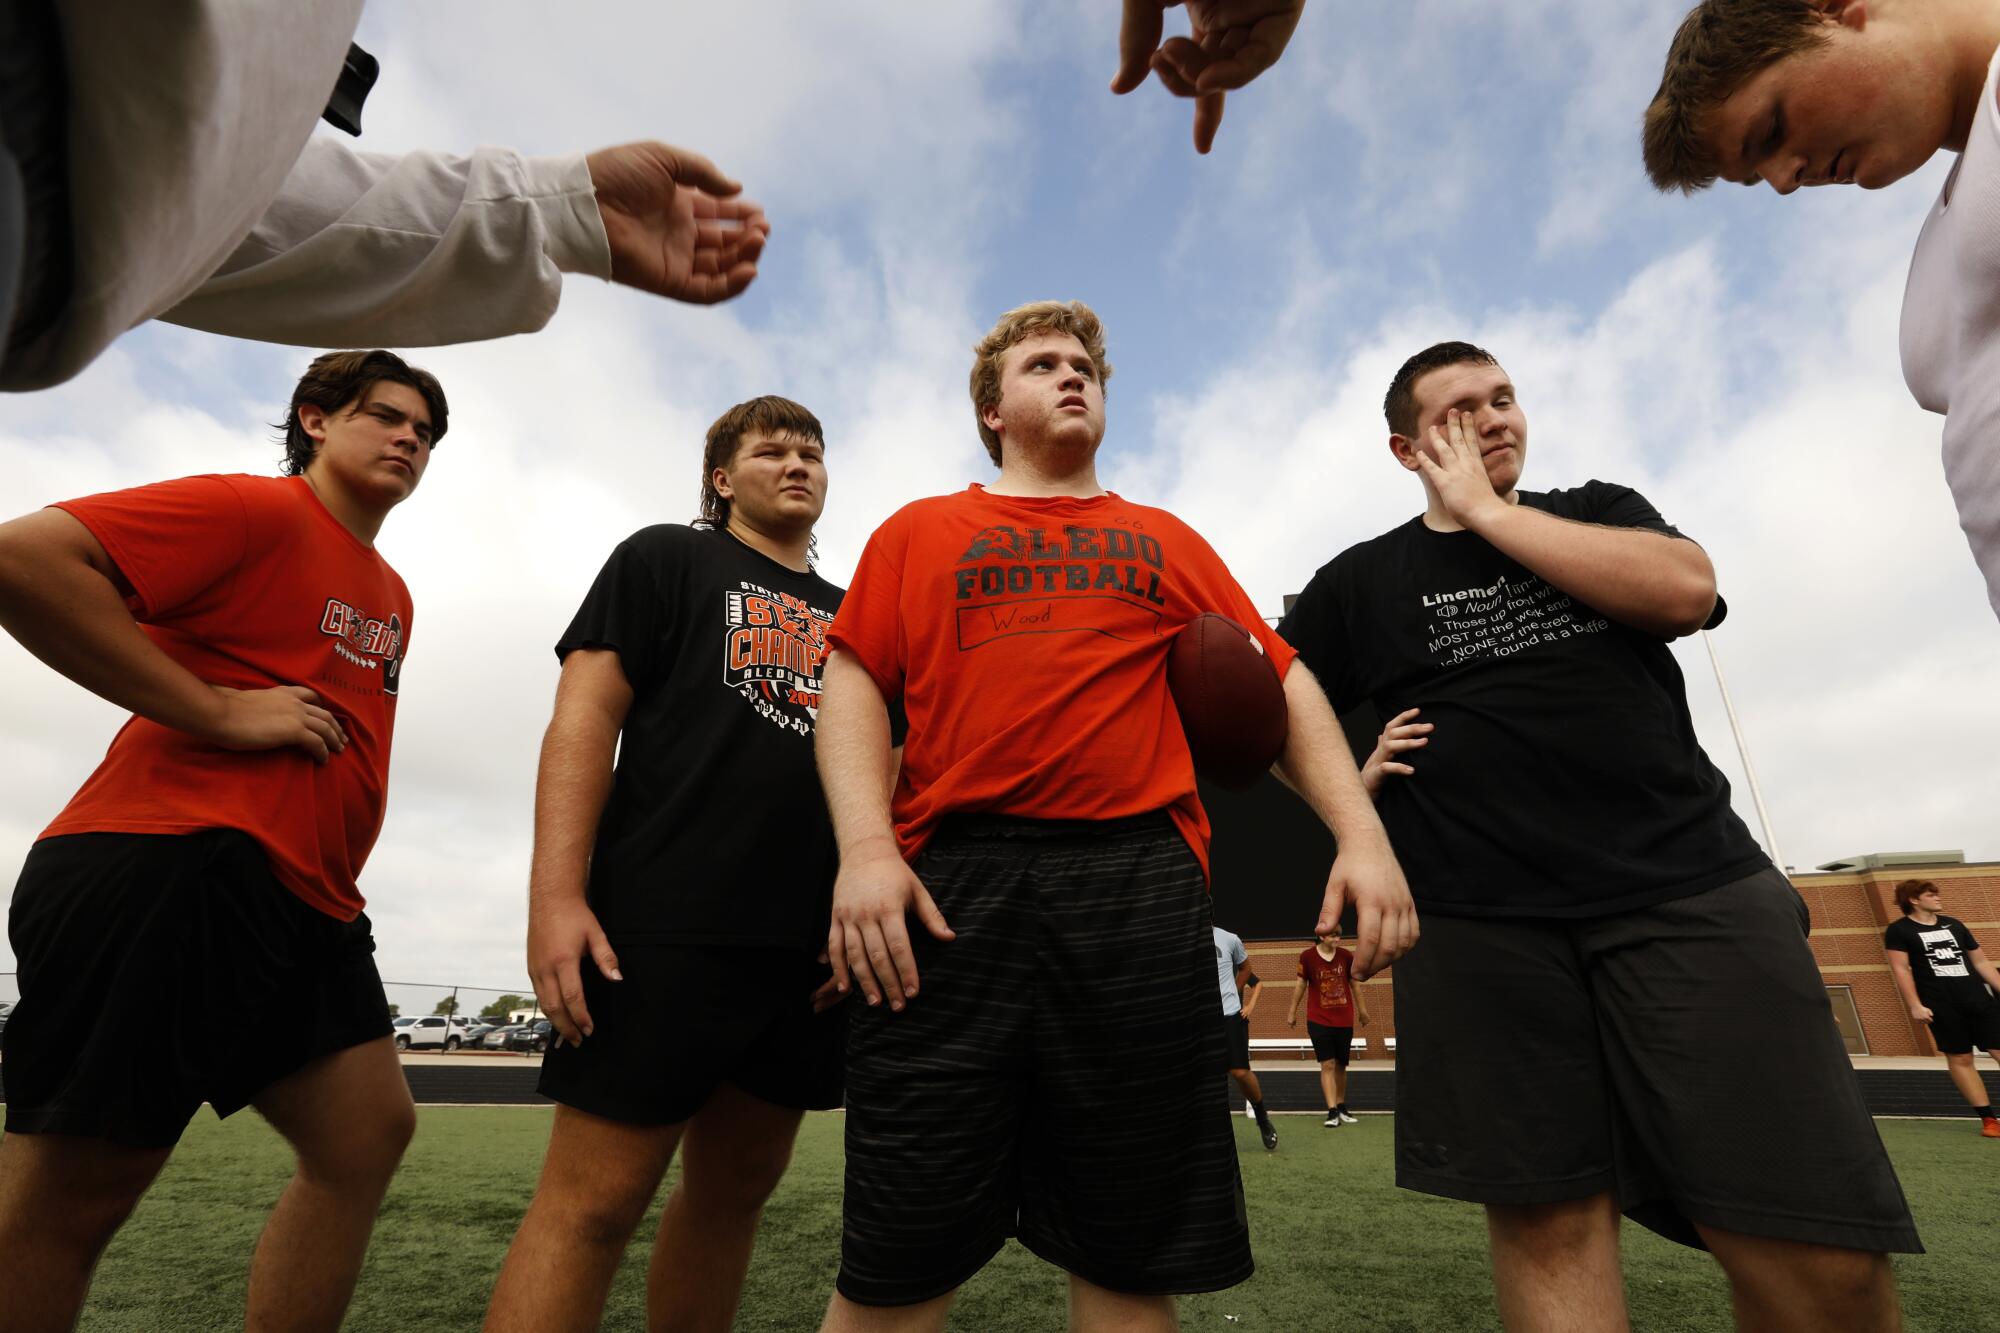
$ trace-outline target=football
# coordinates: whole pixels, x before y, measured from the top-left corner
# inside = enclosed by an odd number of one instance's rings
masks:
[[[1201,613],[1177,634],[1168,655],[1168,681],[1198,773],[1231,791],[1247,789],[1272,766],[1283,750],[1287,729],[1287,710],[1280,678],[1258,642],[1245,628],[1221,614]]]

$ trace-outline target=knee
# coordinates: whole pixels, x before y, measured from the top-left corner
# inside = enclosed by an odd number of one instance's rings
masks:
[[[1813,1276],[1813,1289],[1823,1293],[1827,1308],[1839,1310],[1867,1310],[1893,1281],[1893,1272],[1888,1255],[1874,1252],[1842,1249],[1827,1249],[1822,1251]]]
[[[321,1181],[337,1185],[380,1188],[393,1176],[416,1130],[415,1106],[405,1102],[373,1112],[365,1121],[346,1126],[336,1138],[298,1147],[299,1170]]]
[[[761,1209],[781,1180],[791,1160],[792,1144],[788,1139],[722,1147],[712,1144],[695,1145],[682,1157],[683,1187],[700,1207],[744,1211]]]
[[[565,1225],[583,1246],[597,1249],[623,1249],[638,1227],[657,1190],[657,1182],[627,1178],[601,1180],[564,1200],[561,1209]]]
[[[1963,1053],[1948,1053],[1944,1057],[1950,1069],[1973,1069],[1975,1057],[1973,1052],[1968,1051]]]

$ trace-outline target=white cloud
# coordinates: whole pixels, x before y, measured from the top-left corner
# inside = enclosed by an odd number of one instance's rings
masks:
[[[533,766],[556,675],[550,647],[612,543],[643,523],[692,517],[704,427],[727,404],[766,391],[799,398],[827,424],[832,491],[821,535],[828,575],[843,580],[875,523],[901,502],[989,475],[963,395],[970,345],[1000,304],[1065,289],[1132,315],[1117,323],[1107,482],[1132,498],[1168,504],[1207,535],[1268,610],[1336,551],[1415,512],[1416,485],[1386,457],[1379,398],[1401,357],[1438,337],[1469,337],[1498,351],[1521,382],[1532,425],[1530,485],[1604,476],[1636,485],[1713,552],[1734,612],[1718,637],[1787,854],[1800,865],[1859,850],[1954,845],[1987,857],[2000,717],[1988,687],[2000,646],[1938,473],[1936,420],[1909,406],[1895,369],[1894,328],[1902,268],[1928,188],[1770,206],[1623,198],[1636,174],[1634,71],[1656,60],[1653,10],[1640,6],[1421,0],[1393,12],[1316,1],[1285,64],[1231,103],[1215,159],[1187,149],[1187,107],[1153,89],[1110,99],[1114,20],[1100,0],[918,6],[871,4],[613,8],[577,19],[522,6],[481,9],[477,33],[459,10],[376,6],[362,38],[386,63],[363,144],[381,150],[504,142],[547,153],[651,134],[709,152],[770,207],[777,227],[759,286],[741,304],[699,311],[576,282],[541,335],[412,354],[445,380],[454,422],[423,489],[382,534],[418,603],[387,825],[365,880],[388,978],[518,986]],[[0,471],[13,507],[198,471],[271,469],[267,423],[306,355],[156,328],[130,337],[71,387],[0,402]],[[100,756],[118,716],[0,639],[0,879]],[[1738,767],[1700,651],[1682,656],[1701,733],[1726,772]],[[1538,260],[1571,244],[1599,256],[1586,275]],[[1510,209],[1520,236],[1506,241],[1492,219]]]

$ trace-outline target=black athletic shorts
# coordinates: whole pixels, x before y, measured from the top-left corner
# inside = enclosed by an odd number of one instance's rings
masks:
[[[901,1013],[857,1004],[850,1028],[843,1246],[838,1288],[851,1302],[874,1306],[909,1305],[952,1291],[979,1270],[1013,1234],[1033,1253],[1100,1287],[1139,1295],[1220,1290],[1247,1279],[1253,1268],[1223,1058],[1210,912],[1203,874],[1192,852],[1163,813],[1112,821],[1039,821],[992,816],[950,816],[914,865],[957,937],[948,943],[912,930],[921,992]]]
[[[1346,1068],[1351,1059],[1353,1026],[1333,1026],[1316,1023],[1309,1019],[1307,1026],[1316,1059],[1321,1062],[1334,1061],[1342,1068]]]
[[[1947,995],[1934,1002],[1926,1000],[1925,1005],[1932,1010],[1931,1035],[1941,1054],[1968,1054],[1976,1049],[1991,1050],[2000,1049],[2000,999],[1989,995],[1982,986],[1976,992],[1968,986],[1962,996]]]
[[[1246,1070],[1250,1068],[1250,1021],[1239,1012],[1221,1015],[1224,1049],[1224,1067],[1226,1071]]]
[[[1536,1204],[1614,1193],[1626,1215],[1671,1239],[1700,1247],[1696,1223],[1733,1232],[1871,1251],[1922,1252],[1914,1224],[1828,1009],[1825,988],[1806,941],[1807,909],[1783,874],[1768,869],[1710,891],[1613,915],[1572,920],[1424,917],[1423,941],[1392,969],[1399,1040],[1395,1123],[1398,1184],[1424,1193],[1485,1203]]]
[[[555,1045],[545,1055],[538,1087],[542,1094],[564,1105],[615,1121],[652,1125],[678,1124],[691,1118],[725,1081],[771,1105],[800,1110],[829,1109],[840,1105],[848,1002],[815,1016],[809,997],[831,975],[828,967],[800,949],[638,941],[613,936],[622,981],[608,982],[586,955],[580,972],[594,1032],[579,1046]]]
[[[225,1117],[251,1102],[266,1087],[325,1055],[389,1035],[391,1024],[366,914],[344,923],[307,905],[274,878],[260,844],[240,830],[218,829],[183,835],[87,833],[45,838],[29,851],[12,899],[8,934],[18,961],[21,998],[2,1035],[8,1133],[70,1133],[148,1148],[171,1147],[204,1100]]]

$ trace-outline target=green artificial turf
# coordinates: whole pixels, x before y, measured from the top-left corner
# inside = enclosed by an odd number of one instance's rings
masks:
[[[1183,1299],[1182,1322],[1187,1329],[1458,1330],[1496,1327],[1479,1209],[1397,1190],[1391,1182],[1391,1120],[1371,1115],[1355,1126],[1326,1131],[1315,1117],[1279,1116],[1280,1149],[1266,1155],[1247,1120],[1236,1118],[1258,1272],[1228,1292]],[[418,1133],[384,1207],[346,1328],[365,1332],[477,1328],[501,1258],[534,1187],[551,1114],[545,1108],[424,1108]],[[285,1146],[250,1112],[220,1123],[204,1112],[102,1263],[82,1325],[86,1331],[240,1328],[244,1285],[255,1236],[291,1169]],[[2000,1328],[2000,1226],[1993,1223],[2000,1148],[1966,1121],[1879,1122],[1931,1252],[1895,1261],[1912,1330]],[[808,1116],[791,1171],[768,1208],[737,1326],[743,1330],[815,1329],[837,1267],[841,1173],[840,1116]],[[1625,1269],[1633,1326],[1649,1332],[1729,1328],[1727,1289],[1707,1258],[1625,1225]],[[1057,1272],[1012,1244],[962,1291],[951,1327],[985,1333],[1062,1327],[1063,1286]],[[654,1212],[621,1267],[604,1327],[643,1329],[643,1280]]]

